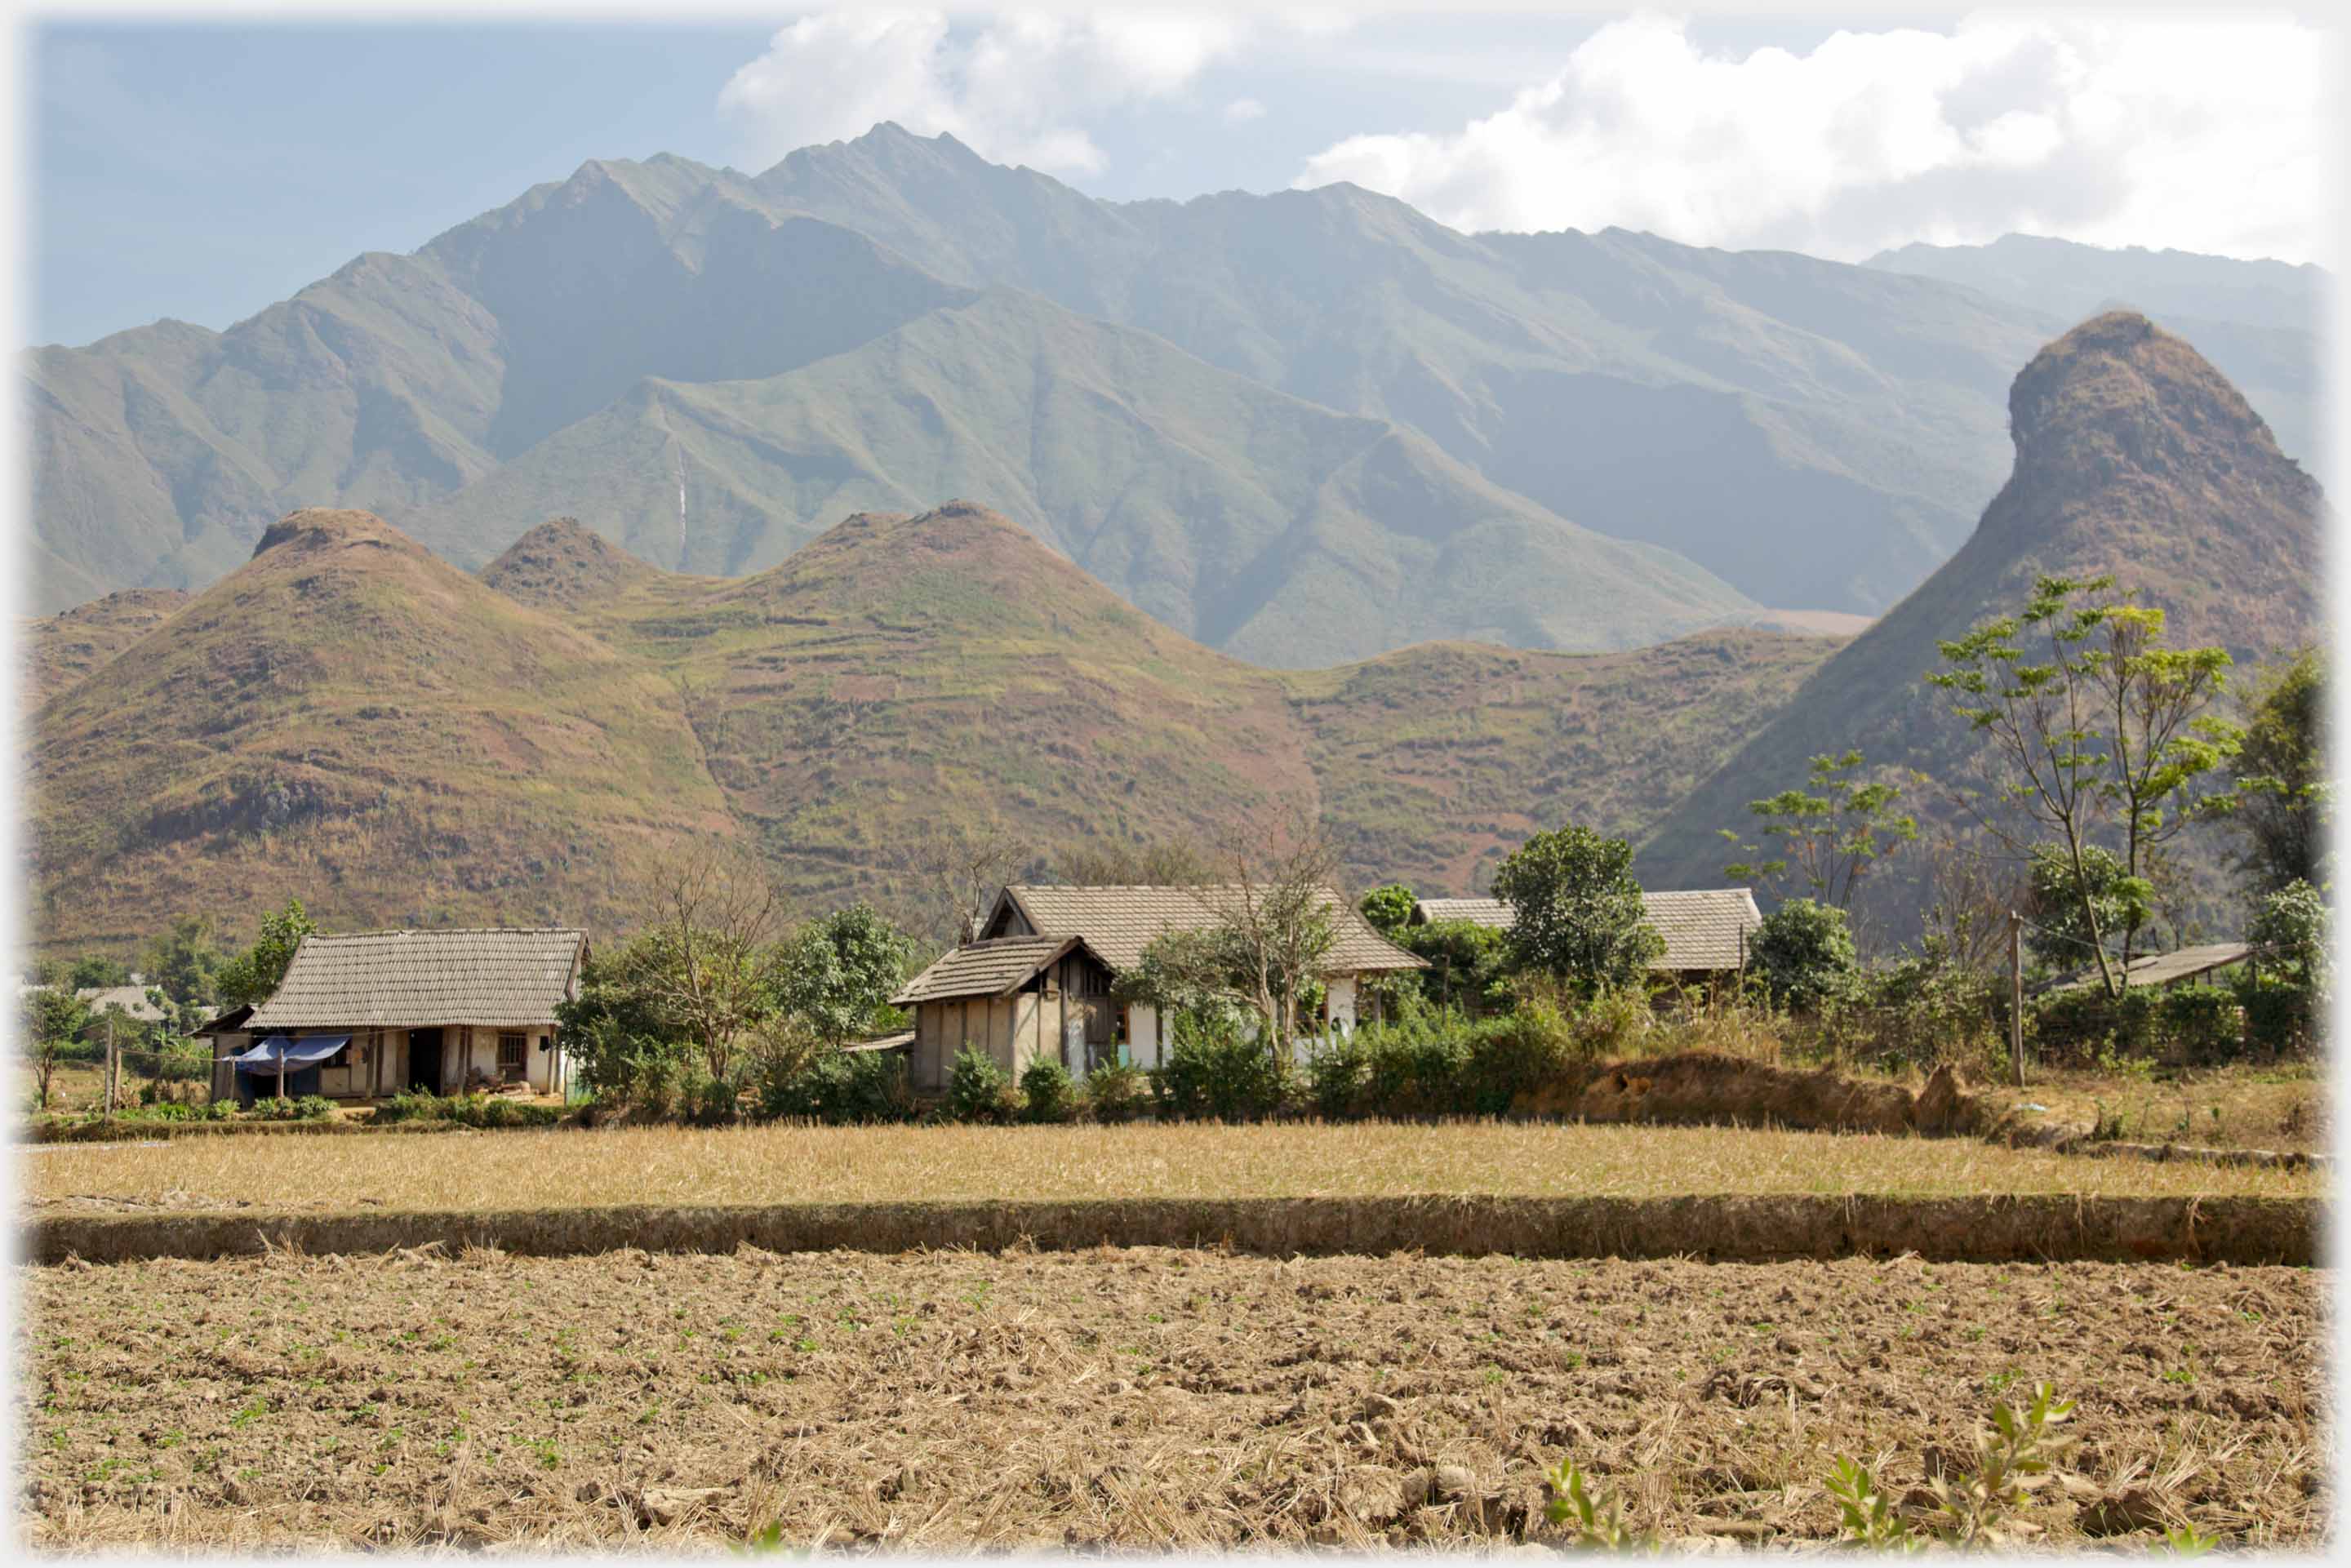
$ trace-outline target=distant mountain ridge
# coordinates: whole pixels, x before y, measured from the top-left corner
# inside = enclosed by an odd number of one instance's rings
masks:
[[[124,585],[200,588],[236,565],[271,518],[305,505],[372,507],[458,561],[477,566],[549,515],[578,515],[651,562],[730,575],[776,565],[847,510],[919,508],[942,493],[979,496],[1172,625],[1262,663],[1323,665],[1436,636],[1590,650],[1630,646],[1782,611],[1875,614],[1955,549],[2005,467],[2002,392],[2017,367],[2066,323],[1969,287],[1782,254],[1712,252],[1626,233],[1466,236],[1357,187],[1114,204],[887,124],[855,141],[801,150],[757,177],[672,157],[590,162],[403,256],[371,254],[223,334],[170,322],[31,356],[36,600],[56,609]],[[2229,325],[2227,332],[2273,335],[2259,397],[2307,401],[2291,332]]]

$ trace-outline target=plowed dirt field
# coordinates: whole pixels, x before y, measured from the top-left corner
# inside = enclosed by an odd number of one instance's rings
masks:
[[[1672,1539],[1793,1543],[1832,1536],[1837,1515],[1819,1488],[1835,1455],[1877,1459],[1897,1496],[1944,1457],[1962,1464],[1991,1404],[2046,1377],[2077,1402],[2076,1447],[2020,1518],[2020,1538],[2071,1545],[2187,1522],[2234,1542],[2314,1548],[2326,1516],[2321,1275],[2314,1270],[2105,1265],[1740,1264],[1349,1257],[1291,1260],[1145,1249],[1070,1252],[513,1258],[484,1252],[22,1268],[22,1525],[37,1547],[721,1546],[773,1525],[785,1543],[903,1547],[1466,1543],[1556,1539],[1541,1519],[1540,1469],[1573,1457],[1623,1499],[1631,1521]]]

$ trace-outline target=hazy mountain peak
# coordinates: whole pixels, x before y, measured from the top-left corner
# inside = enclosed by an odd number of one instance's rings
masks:
[[[279,561],[354,548],[383,549],[422,559],[429,559],[429,551],[372,513],[364,510],[313,507],[290,512],[265,531],[253,552],[256,560],[277,551]]]
[[[629,585],[664,574],[659,568],[642,560],[571,516],[551,517],[521,536],[480,573],[483,582],[507,596],[531,605],[573,607],[593,599],[607,599]]]

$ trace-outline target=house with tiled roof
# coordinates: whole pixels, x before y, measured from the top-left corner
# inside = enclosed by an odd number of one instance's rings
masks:
[[[1112,993],[1117,975],[1138,965],[1149,946],[1163,936],[1213,927],[1243,894],[1239,886],[1072,886],[1015,884],[1005,887],[980,926],[978,939],[947,953],[905,986],[893,1002],[916,1012],[911,1080],[919,1092],[943,1088],[955,1055],[967,1043],[985,1050],[1014,1075],[1040,1058],[1060,1061],[1081,1078],[1090,1068],[1118,1061],[1149,1068],[1160,1064],[1165,1035],[1155,1008],[1121,1002]],[[1381,938],[1335,889],[1322,894],[1336,936],[1323,964],[1323,1027],[1351,1030],[1366,1004],[1364,982],[1375,975],[1423,967],[1423,961]]]
[[[236,1046],[229,1061],[239,1098],[310,1092],[334,1098],[374,1098],[413,1089],[452,1093],[473,1088],[560,1093],[566,1079],[556,1009],[576,996],[588,947],[585,932],[572,928],[501,927],[308,935],[301,940],[277,990],[230,1031],[214,1036]]]
[[[1651,969],[1658,977],[1693,985],[1743,971],[1753,936],[1762,920],[1750,889],[1738,888],[1643,893],[1646,920],[1665,942],[1663,953],[1652,961]],[[1459,919],[1493,929],[1505,929],[1511,924],[1512,911],[1505,901],[1490,898],[1433,898],[1417,901],[1412,918],[1414,925]]]

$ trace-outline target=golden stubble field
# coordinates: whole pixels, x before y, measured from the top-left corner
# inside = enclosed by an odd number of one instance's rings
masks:
[[[1541,1197],[1654,1197],[1687,1194],[1950,1196],[1989,1193],[2175,1197],[2227,1194],[2303,1197],[2325,1191],[2325,1178],[2308,1170],[2097,1159],[1996,1146],[1977,1140],[1671,1127],[1509,1123],[1363,1124],[1325,1124],[834,1128],[778,1125],[720,1129],[645,1128],[336,1137],[271,1135],[189,1137],[148,1146],[49,1145],[19,1155],[23,1200],[32,1214],[166,1209],[479,1210],[636,1204],[761,1204],[1019,1197],[1036,1200],[1459,1194]]]
[[[1475,1543],[1541,1539],[1539,1470],[1572,1457],[1624,1498],[1631,1521],[1678,1541],[1808,1542],[1835,1529],[1821,1483],[1836,1454],[1877,1458],[1898,1496],[1937,1455],[1964,1456],[1991,1400],[2046,1376],[2078,1401],[2078,1448],[2021,1516],[2021,1542],[2147,1548],[2167,1524],[2190,1523],[2238,1544],[2314,1548],[2327,1514],[2320,1276],[2309,1270],[2104,1265],[1733,1264],[1353,1257],[1283,1261],[1199,1251],[663,1256],[632,1251],[557,1260],[429,1249],[395,1255],[21,1269],[22,1529],[35,1548],[720,1547],[773,1525],[785,1543],[911,1548]]]

